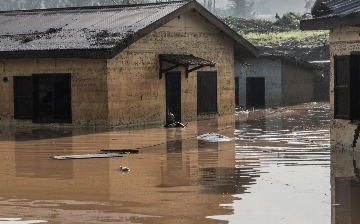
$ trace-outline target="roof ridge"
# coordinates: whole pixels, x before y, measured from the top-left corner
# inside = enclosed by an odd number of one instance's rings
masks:
[[[119,5],[113,5],[93,6],[88,6],[68,7],[54,8],[36,9],[16,10],[14,10],[0,11],[0,15],[2,13],[17,13],[22,12],[26,13],[39,12],[45,12],[49,11],[51,12],[62,11],[81,10],[85,10],[106,9],[113,9],[128,8],[132,8],[144,6],[148,6],[169,5],[182,3],[186,3],[194,1],[195,0],[180,0],[178,1],[165,2],[147,3],[139,4]]]

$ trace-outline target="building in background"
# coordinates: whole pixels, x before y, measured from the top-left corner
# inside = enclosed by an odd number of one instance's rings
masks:
[[[317,76],[321,77],[320,72],[321,68],[318,66],[309,62],[297,58],[284,55],[261,55],[260,58],[254,59],[235,59],[235,103],[237,105],[249,108],[254,107],[274,107],[292,105],[300,103],[311,102],[316,99],[315,90],[321,82],[316,85],[315,79]],[[322,90],[328,93],[328,87]]]

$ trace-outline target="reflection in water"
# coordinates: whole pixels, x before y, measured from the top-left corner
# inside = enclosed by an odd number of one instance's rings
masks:
[[[360,163],[360,152],[355,151],[351,151],[344,149],[337,149],[333,148],[332,151],[331,161],[332,169],[332,176],[331,180],[332,186],[332,224],[355,224],[359,223],[360,217],[360,177],[359,173]]]
[[[234,208],[234,215],[210,216],[215,219],[225,220],[231,223],[244,223],[255,224],[260,223],[293,224],[308,223],[326,224],[330,223],[330,188],[329,181],[330,177],[329,156],[329,109],[327,104],[315,104],[313,105],[301,105],[289,108],[282,108],[278,110],[269,109],[247,114],[238,113],[235,125],[236,167],[251,169],[252,175],[256,174],[253,184],[245,190],[245,194],[234,194],[239,200],[235,200],[231,203],[222,206]]]
[[[260,110],[250,113],[191,122],[183,129],[157,127],[144,129],[114,130],[19,130],[1,130],[0,136],[0,214],[6,214],[6,218],[19,218],[35,220],[45,220],[51,223],[194,223],[329,223],[330,204],[329,183],[329,152],[328,107],[319,104],[288,109]],[[125,155],[121,158],[70,160],[58,161],[49,158],[54,155],[62,155],[96,153],[101,149],[139,149],[139,153]],[[225,142],[207,142],[196,137],[207,133],[218,133],[232,140]],[[131,172],[123,173],[116,170],[120,166],[130,167]],[[310,209],[314,214],[307,214]]]

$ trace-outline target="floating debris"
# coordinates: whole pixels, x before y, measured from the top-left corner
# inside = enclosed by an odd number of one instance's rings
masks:
[[[131,149],[102,149],[98,151],[102,152],[111,153],[128,154],[139,153],[139,150]]]
[[[129,172],[130,170],[130,168],[124,166],[120,166],[118,169],[119,171],[124,172]]]
[[[62,160],[77,159],[82,159],[99,158],[109,158],[118,157],[122,157],[124,156],[118,153],[96,153],[98,154],[93,154],[75,155],[66,155],[62,156],[56,155],[58,156],[52,156],[51,158],[58,160]]]
[[[211,142],[227,142],[233,140],[230,138],[217,133],[206,133],[208,134],[204,134],[197,136],[197,139]]]

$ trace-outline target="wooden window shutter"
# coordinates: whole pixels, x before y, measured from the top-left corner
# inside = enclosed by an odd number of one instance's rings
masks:
[[[32,77],[30,76],[14,76],[13,79],[14,101],[14,118],[17,119],[32,119],[33,117],[33,88]]]
[[[198,114],[207,114],[216,113],[218,112],[217,105],[217,72],[211,71],[199,71],[197,74],[197,106]]]
[[[359,89],[360,83],[360,55],[351,55],[350,58],[350,119],[353,120],[359,120],[360,118],[360,87]]]
[[[335,119],[350,119],[350,56],[348,55],[346,56],[335,56],[334,59],[334,115]]]

